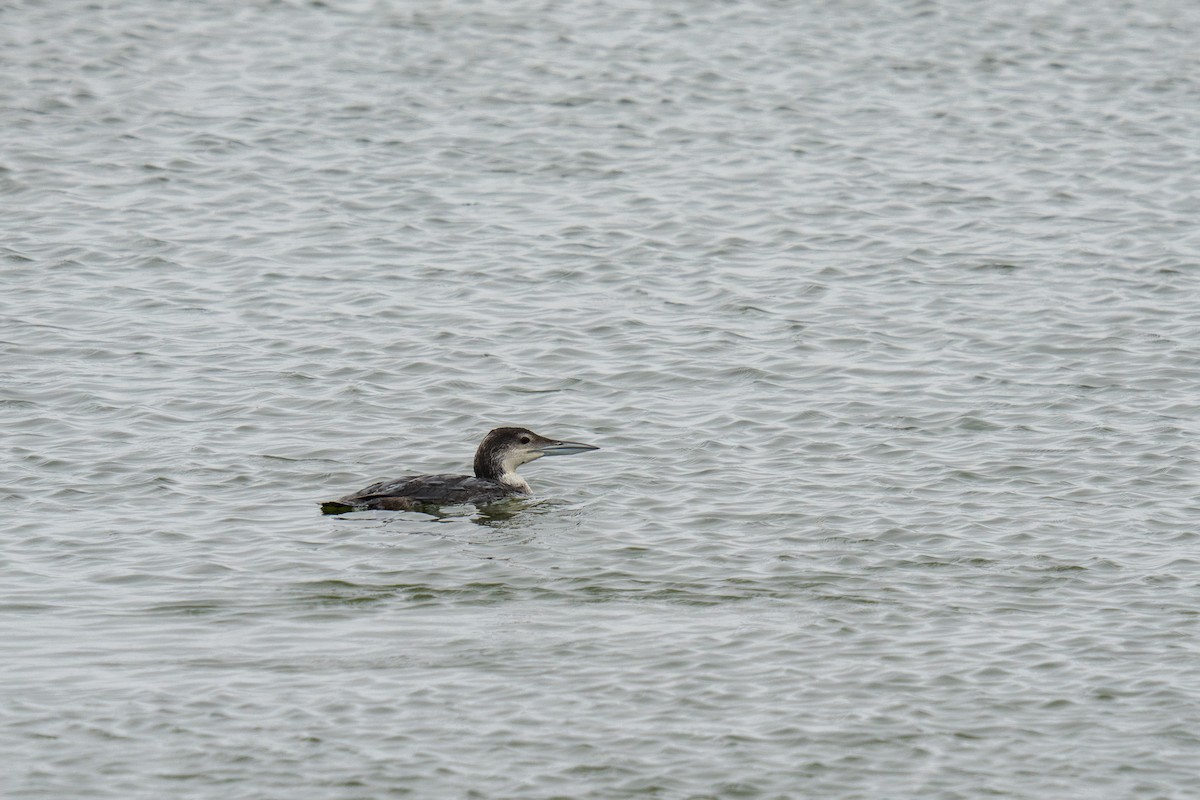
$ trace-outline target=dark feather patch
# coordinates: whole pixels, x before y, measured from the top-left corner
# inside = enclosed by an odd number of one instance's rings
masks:
[[[321,504],[323,514],[337,514],[360,510],[418,510],[426,506],[456,505],[469,503],[479,505],[525,495],[494,481],[468,476],[445,474],[428,476],[407,476],[375,483],[360,491],[334,501],[327,501]]]

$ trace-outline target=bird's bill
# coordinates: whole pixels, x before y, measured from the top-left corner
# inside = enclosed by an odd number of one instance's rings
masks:
[[[586,444],[574,442],[554,441],[537,448],[544,456],[569,455],[600,449],[598,447]]]

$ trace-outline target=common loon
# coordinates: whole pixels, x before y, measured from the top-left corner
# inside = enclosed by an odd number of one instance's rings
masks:
[[[532,494],[529,484],[515,471],[519,466],[545,456],[567,455],[600,449],[592,445],[549,439],[520,427],[500,427],[490,431],[481,442],[474,456],[474,476],[446,474],[432,475],[412,475],[381,481],[337,500],[321,502],[323,514],[337,514],[362,510],[421,510],[427,507],[464,504],[484,505],[508,498],[528,497]]]

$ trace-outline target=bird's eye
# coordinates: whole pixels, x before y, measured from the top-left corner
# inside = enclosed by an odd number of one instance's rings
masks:
[[[519,441],[523,444],[529,444],[531,440],[528,436],[522,436]]]

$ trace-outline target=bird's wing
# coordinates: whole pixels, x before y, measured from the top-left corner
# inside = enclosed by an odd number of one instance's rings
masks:
[[[403,498],[415,504],[429,504],[450,505],[474,502],[490,502],[508,496],[509,492],[495,482],[468,476],[444,474],[423,476],[405,476],[378,482],[341,499],[342,502],[354,505],[367,505],[390,498]]]

